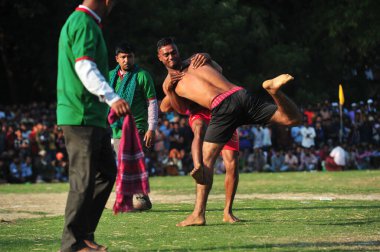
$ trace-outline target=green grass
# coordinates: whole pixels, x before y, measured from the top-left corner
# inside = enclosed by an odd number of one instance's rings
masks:
[[[380,170],[368,170],[366,171],[326,172],[317,172],[313,173],[301,172],[277,173],[259,173],[241,174],[238,192],[243,194],[252,193],[281,193],[285,192],[298,193],[324,193],[355,194],[380,193]],[[194,184],[192,179],[188,176],[177,176],[175,177],[154,177],[150,178],[151,189],[155,192],[169,195],[194,193]],[[68,188],[68,183],[46,184],[8,185],[0,185],[0,193],[52,193],[67,192]],[[216,194],[220,194],[224,193],[224,175],[214,175],[214,184],[212,192]]]
[[[347,250],[354,251],[360,249],[378,251],[380,247],[380,207],[378,202],[334,201],[330,202],[308,201],[300,201],[247,200],[235,202],[235,214],[241,218],[244,222],[233,224],[226,224],[221,222],[223,202],[210,202],[207,213],[207,225],[203,227],[176,228],[174,224],[179,221],[190,212],[193,207],[189,204],[156,204],[153,210],[148,212],[113,215],[109,209],[105,211],[98,228],[97,237],[98,241],[109,246],[110,251],[197,251],[201,250],[216,251],[266,251],[279,250],[284,251]],[[58,251],[63,221],[62,216],[53,218],[33,219],[0,224],[0,241],[1,251]]]
[[[192,210],[193,204],[155,204],[153,209],[147,212],[113,215],[110,209],[105,210],[96,233],[97,241],[108,246],[110,251],[277,251],[380,251],[380,201],[363,201],[341,200],[326,201],[312,200],[236,200],[233,213],[244,221],[233,224],[222,223],[223,200],[210,200],[207,210],[207,225],[203,227],[193,227],[179,228],[174,225],[185,218]],[[315,173],[242,174],[238,193],[277,193],[281,192],[296,193],[324,193],[355,194],[380,193],[380,171],[364,171],[362,172]],[[0,251],[58,251],[63,224],[63,216],[46,218],[22,219],[10,222],[0,222]],[[151,189],[165,195],[194,193],[194,185],[189,177],[151,177]],[[68,188],[67,184],[39,184],[35,185],[0,185],[0,207],[2,193],[20,193],[65,192]],[[223,193],[223,176],[216,176],[213,193]]]

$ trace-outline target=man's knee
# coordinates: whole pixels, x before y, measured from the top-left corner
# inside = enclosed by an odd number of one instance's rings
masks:
[[[204,142],[203,144],[202,153],[203,157],[203,161],[206,166],[211,165],[215,162],[216,158],[219,154],[224,145],[220,144],[207,142]]]

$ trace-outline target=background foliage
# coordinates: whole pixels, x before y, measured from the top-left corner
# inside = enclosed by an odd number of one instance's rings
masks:
[[[113,48],[121,40],[127,40],[136,46],[138,64],[151,72],[154,78],[160,99],[162,94],[160,85],[165,73],[163,66],[156,58],[155,42],[162,37],[171,36],[176,37],[183,59],[195,52],[208,52],[223,67],[225,75],[234,83],[245,86],[251,91],[262,92],[259,84],[264,80],[285,72],[290,73],[296,77],[296,81],[285,91],[299,103],[315,102],[325,99],[337,99],[337,84],[343,83],[347,100],[357,100],[380,94],[379,81],[368,81],[364,75],[364,68],[369,67],[375,70],[379,68],[380,34],[380,1],[372,0],[312,0],[308,1],[292,0],[178,0],[174,1],[152,0],[126,0],[119,3],[105,22],[104,34],[109,48],[109,57],[110,67],[114,67]],[[36,100],[55,101],[57,45],[60,30],[67,17],[81,1],[58,1],[38,0],[34,1],[12,0],[0,0],[0,80],[1,86],[0,103],[24,103]],[[358,75],[352,74],[354,68]]]

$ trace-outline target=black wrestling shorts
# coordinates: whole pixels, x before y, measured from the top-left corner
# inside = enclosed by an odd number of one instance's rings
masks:
[[[205,142],[218,143],[226,143],[232,136],[237,127],[244,125],[263,124],[267,124],[277,109],[277,105],[262,102],[258,97],[250,94],[244,89],[242,89],[225,98],[220,104],[211,110],[211,120],[207,129],[204,140]]]

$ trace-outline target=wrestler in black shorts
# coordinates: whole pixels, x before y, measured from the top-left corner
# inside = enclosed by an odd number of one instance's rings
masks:
[[[259,98],[248,93],[244,88],[227,97],[211,110],[211,120],[205,135],[204,141],[214,143],[226,143],[232,136],[237,127],[244,125],[261,124],[268,123],[270,119],[277,110],[277,105],[262,102]]]

